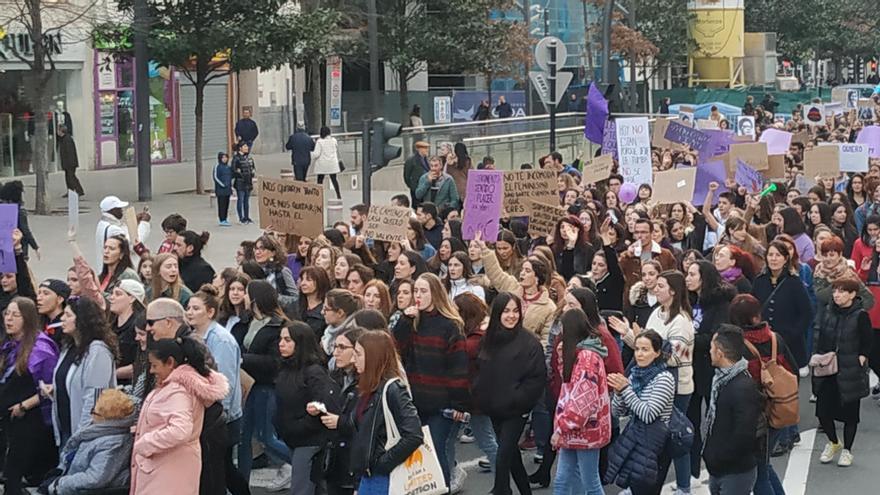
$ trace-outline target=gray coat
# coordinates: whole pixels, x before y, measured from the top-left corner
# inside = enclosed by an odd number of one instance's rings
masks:
[[[52,485],[50,492],[62,495],[74,495],[83,490],[94,490],[126,487],[130,481],[130,463],[133,444],[133,436],[130,430],[137,418],[134,414],[126,418],[91,424],[74,433],[63,449],[60,456],[61,460],[59,467],[63,473]]]
[[[115,388],[117,384],[115,368],[115,361],[111,351],[104,342],[95,340],[91,343],[87,352],[80,363],[72,365],[69,369],[66,382],[70,405],[71,437],[81,428],[91,421],[90,414],[97,397],[101,390],[108,388]],[[61,439],[57,401],[53,401],[52,408],[53,427],[57,446],[61,446]],[[68,346],[60,354],[53,376],[66,355],[72,349]]]

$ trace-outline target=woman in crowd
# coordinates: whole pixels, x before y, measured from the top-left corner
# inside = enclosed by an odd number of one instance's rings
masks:
[[[587,237],[587,231],[578,219],[570,216],[566,216],[557,221],[553,237],[552,247],[558,272],[566,281],[576,274],[582,274],[588,271],[592,258],[594,250]]]
[[[198,233],[188,230],[179,234],[174,242],[179,264],[180,276],[188,289],[193,292],[199,289],[202,285],[211,283],[215,272],[213,268],[202,256],[202,251],[209,239],[210,233],[206,232]]]
[[[558,359],[553,364],[556,375],[562,378],[561,389],[554,419],[554,427],[550,445],[559,450],[559,463],[555,480],[554,493],[565,494],[572,492],[599,495],[604,493],[599,473],[599,451],[611,441],[611,425],[610,402],[603,359],[609,354],[603,343],[598,329],[592,326],[585,312],[579,309],[570,309],[562,315],[562,340],[557,346],[556,352]]]
[[[251,316],[246,304],[247,287],[251,280],[248,276],[242,273],[238,273],[227,283],[220,307],[220,312],[218,316],[218,322],[226,328],[236,339],[240,346],[247,331]]]
[[[491,418],[498,443],[498,454],[495,475],[494,494],[510,494],[509,478],[512,476],[520,494],[531,494],[528,476],[523,465],[518,443],[530,411],[535,407],[546,385],[546,371],[541,344],[523,327],[524,315],[520,298],[509,292],[500,292],[493,301],[490,313],[490,319],[477,359],[478,370],[474,388],[478,407]]]
[[[448,288],[449,298],[454,300],[459,295],[465,293],[472,293],[481,299],[485,300],[485,289],[473,280],[472,264],[468,255],[462,251],[456,251],[449,259],[447,265],[447,276],[444,280]]]
[[[612,414],[617,417],[630,417],[630,421],[611,449],[608,470],[603,481],[609,484],[615,482],[634,494],[651,493],[651,488],[657,483],[658,471],[658,460],[665,448],[667,433],[663,424],[668,422],[673,410],[673,402],[676,392],[675,378],[666,365],[668,359],[662,351],[664,339],[656,332],[647,329],[636,337],[634,343],[634,357],[635,365],[631,366],[626,376],[616,373],[608,373],[607,378],[608,386],[615,392],[612,398]]]
[[[797,249],[799,259],[803,262],[808,262],[814,258],[815,254],[815,248],[808,234],[801,214],[792,208],[784,208],[773,216],[774,222],[781,233],[789,235],[793,240]]]
[[[444,237],[441,241],[436,254],[426,262],[428,271],[437,274],[441,279],[445,279],[448,274],[448,264],[451,260],[453,253],[458,252],[466,251],[466,247],[460,238],[448,237]]]
[[[140,256],[136,271],[140,278],[140,282],[145,286],[149,286],[151,283],[153,271],[152,269],[153,265],[153,256],[148,253],[145,253]]]
[[[593,259],[589,276],[596,284],[596,294],[600,309],[619,311],[623,309],[623,297],[625,284],[624,275],[619,265],[617,252],[613,248],[612,230],[607,222],[600,229],[603,245],[603,249],[596,252]]]
[[[213,358],[214,366],[226,379],[229,386],[229,392],[222,401],[227,435],[226,453],[224,457],[225,467],[225,484],[234,495],[249,493],[248,484],[234,465],[234,450],[241,436],[242,400],[241,373],[241,350],[236,340],[227,329],[216,321],[220,305],[217,290],[214,286],[206,284],[190,298],[186,312],[186,322],[205,345]]]
[[[855,265],[856,269],[867,269],[868,262],[864,261],[867,257],[869,259],[873,257],[873,253],[876,240],[880,237],[880,215],[872,215],[867,217],[862,228],[860,236],[855,242],[852,250],[851,257]]]
[[[333,288],[337,287],[335,276],[335,266],[337,262],[338,250],[328,245],[320,246],[313,243],[313,247],[316,248],[311,265],[323,269],[327,275]]]
[[[830,463],[839,452],[838,466],[847,467],[853,463],[852,448],[860,419],[860,400],[869,394],[867,370],[867,362],[872,344],[872,334],[870,318],[857,302],[861,284],[857,279],[847,277],[835,280],[832,284],[833,295],[824,316],[824,321],[819,327],[819,334],[815,354],[809,363],[814,366],[813,389],[816,396],[816,415],[828,439],[820,458],[821,463]],[[828,362],[829,352],[837,366],[837,373],[823,376],[815,369]],[[835,421],[844,422],[843,443],[838,438]]]
[[[700,465],[700,453],[702,446],[700,431],[703,403],[708,407],[714,371],[711,363],[710,350],[712,338],[720,325],[728,322],[729,304],[736,294],[736,288],[724,281],[712,262],[701,260],[690,265],[685,280],[692,312],[695,333],[694,337],[693,360],[694,391],[686,412],[694,427],[695,437],[691,457],[691,475],[699,479]]]
[[[338,144],[336,139],[331,135],[331,131],[329,127],[323,126],[320,129],[320,138],[315,141],[314,150],[311,151],[311,157],[314,163],[314,173],[318,175],[317,183],[322,186],[325,175],[329,176],[337,199],[341,199],[341,190],[336,176],[343,170],[338,152]]]
[[[625,314],[630,321],[644,328],[650,316],[658,306],[657,299],[655,293],[656,285],[660,274],[663,270],[659,262],[655,260],[649,260],[641,264],[641,280],[630,287],[628,305]]]
[[[725,223],[723,240],[727,243],[737,248],[758,258],[763,258],[765,251],[765,246],[749,232],[749,224],[744,220],[738,217],[731,217]]]
[[[752,255],[736,246],[723,244],[716,246],[712,258],[715,267],[724,281],[733,286],[739,294],[751,293],[752,285],[751,281],[755,276],[754,265]]]
[[[119,359],[116,364],[117,380],[124,384],[130,384],[132,376],[133,367],[138,345],[135,339],[135,323],[139,316],[145,312],[145,289],[140,283],[132,280],[124,280],[110,294],[109,303],[111,331],[115,334],[119,352]]]
[[[411,250],[419,253],[423,261],[426,262],[436,254],[437,250],[430,244],[425,236],[424,228],[420,222],[414,218],[410,218],[409,221],[407,231],[407,240]]]
[[[367,283],[374,279],[375,273],[372,269],[361,263],[357,263],[351,267],[346,278],[345,288],[354,294],[361,296],[362,297]]]
[[[414,283],[415,304],[406,309],[393,330],[403,365],[407,372],[415,406],[423,423],[429,427],[448,487],[453,466],[449,466],[445,454],[448,442],[455,441],[451,436],[454,424],[463,420],[469,398],[467,379],[468,360],[464,344],[465,340],[463,322],[457,310],[450,300],[439,278],[435,274],[423,273]]]
[[[295,305],[299,296],[294,278],[286,263],[287,259],[284,247],[275,236],[263,235],[256,240],[254,250],[255,260],[260,266],[265,274],[264,279],[273,285],[281,298],[281,307],[288,311]]]
[[[352,267],[362,262],[358,256],[351,254],[342,254],[337,259],[333,270],[336,287],[347,288],[347,277]]]
[[[128,279],[139,281],[141,280],[133,267],[129,242],[124,236],[121,235],[109,236],[104,243],[102,259],[103,264],[102,269],[98,277],[100,288],[106,298],[110,296],[109,295],[116,286],[123,280]]]
[[[409,279],[394,280],[396,281],[391,285],[390,290],[394,309],[389,319],[389,330],[393,330],[399,320],[403,316],[405,309],[415,304],[413,293],[413,281]]]
[[[846,186],[846,194],[850,202],[850,206],[852,210],[855,210],[861,206],[866,201],[865,186],[865,180],[864,175],[860,173],[856,173],[851,177]]]
[[[116,387],[116,366],[118,351],[116,336],[111,331],[101,308],[92,300],[81,298],[68,301],[62,316],[63,348],[53,374],[53,386],[42,391],[53,398],[52,412],[56,443],[60,447],[90,419],[89,415],[101,390]]]
[[[829,226],[833,233],[842,239],[844,243],[844,256],[848,258],[851,256],[854,244],[859,235],[855,228],[852,211],[849,207],[849,203],[835,202],[831,204],[831,220]]]
[[[325,271],[315,266],[307,266],[301,269],[300,275],[299,290],[301,297],[299,302],[300,310],[300,319],[311,327],[319,339],[323,336],[327,323],[324,317],[323,308],[324,301],[327,294],[332,287]]]
[[[379,279],[370,280],[365,286],[364,293],[364,309],[376,310],[380,312],[386,321],[390,318],[392,309],[391,296],[387,285]]]
[[[783,336],[794,356],[798,367],[802,368],[807,365],[806,340],[806,332],[811,328],[812,310],[807,292],[797,273],[796,269],[792,264],[792,252],[787,244],[781,241],[770,241],[766,256],[766,268],[754,281],[752,293],[763,305],[762,316],[774,330]]]
[[[258,280],[248,283],[245,301],[246,307],[253,316],[240,342],[242,357],[241,369],[254,380],[244,405],[241,442],[238,451],[238,468],[245,479],[249,479],[253,460],[251,440],[255,438],[262,444],[267,455],[282,465],[283,471],[279,470],[278,477],[282,480],[290,478],[289,467],[283,467],[289,460],[289,449],[277,438],[272,421],[275,413],[276,400],[274,384],[278,369],[280,331],[288,322],[278,302],[278,294],[267,281]]]
[[[820,225],[831,226],[832,209],[826,201],[819,201],[812,204],[809,209],[807,216],[807,234],[812,237],[815,228]]]
[[[295,283],[299,284],[300,276],[300,272],[302,268],[308,265],[308,256],[309,250],[312,240],[310,237],[304,236],[287,235],[284,237],[285,251],[287,252],[286,261],[286,265],[290,271]]]
[[[394,267],[394,272],[393,281],[404,279],[414,280],[427,271],[424,261],[420,255],[414,251],[407,250],[400,253]]]
[[[497,257],[500,268],[506,273],[512,276],[519,276],[521,265],[523,261],[523,257],[519,249],[516,237],[511,231],[505,229],[499,231],[498,237],[494,247],[494,251]]]
[[[292,481],[290,495],[311,495],[315,493],[316,485],[311,474],[316,456],[329,439],[328,432],[319,418],[307,412],[307,406],[317,402],[324,404],[327,413],[338,414],[340,410],[339,387],[331,379],[325,364],[325,356],[311,327],[301,322],[294,322],[281,329],[279,348],[281,363],[276,383],[277,410],[274,422],[279,436],[291,450]]]
[[[195,495],[199,493],[199,478],[202,467],[199,442],[206,407],[222,399],[228,393],[228,385],[224,376],[208,367],[205,361],[205,355],[193,338],[189,337],[157,340],[148,347],[151,372],[156,378],[156,387],[147,397],[142,407],[135,432],[132,454],[131,494],[172,493],[186,495]]]
[[[147,300],[153,300],[160,297],[167,297],[178,301],[185,308],[192,294],[191,290],[183,284],[179,273],[178,262],[176,255],[169,253],[164,253],[156,256],[154,264],[155,270],[151,287],[148,289]]]
[[[36,475],[40,480],[56,464],[57,452],[52,436],[52,406],[40,389],[40,382],[51,383],[58,356],[58,349],[51,337],[41,331],[39,317],[33,300],[16,296],[8,305],[3,316],[7,338],[0,348],[2,376],[0,380],[0,411],[4,411],[6,442],[6,460],[4,468],[4,492],[12,494],[23,493],[23,477]]]
[[[320,343],[326,355],[331,355],[333,351],[333,346],[338,335],[347,328],[351,315],[362,307],[362,299],[344,289],[333,289],[326,294],[322,310],[324,318],[327,325],[321,338]]]

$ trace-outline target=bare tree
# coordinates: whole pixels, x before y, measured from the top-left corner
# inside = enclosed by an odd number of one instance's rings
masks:
[[[0,12],[0,24],[11,31],[19,27],[25,38],[24,43],[7,43],[8,51],[29,68],[25,92],[33,110],[34,133],[32,142],[32,164],[36,179],[35,209],[37,214],[49,214],[51,206],[48,196],[48,182],[49,160],[48,146],[49,129],[47,115],[50,109],[48,86],[56,69],[54,57],[61,54],[62,46],[79,38],[86,40],[92,20],[90,15],[98,0],[88,0],[81,2],[64,2],[37,0],[12,0],[5,2]],[[65,39],[61,38],[62,29],[65,33]]]

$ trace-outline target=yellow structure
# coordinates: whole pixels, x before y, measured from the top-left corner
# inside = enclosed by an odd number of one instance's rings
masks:
[[[688,10],[691,15],[689,26],[689,37],[695,43],[688,56],[689,70],[689,86],[702,85],[709,87],[736,87],[744,85],[743,63],[744,51],[744,0],[688,0]]]

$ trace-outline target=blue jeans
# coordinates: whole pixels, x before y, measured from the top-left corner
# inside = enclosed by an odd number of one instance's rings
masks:
[[[690,491],[691,469],[691,454],[687,453],[672,460],[675,470],[677,488],[686,491]],[[688,408],[690,401],[691,394],[681,395],[677,394],[674,399],[673,406],[683,414],[687,414]]]
[[[585,450],[564,448],[559,450],[557,456],[558,462],[553,491],[553,495],[603,495],[604,491],[599,476],[599,455],[600,449],[593,449]]]
[[[546,403],[546,394],[542,394],[532,411],[531,416],[531,427],[533,431],[535,444],[536,448],[536,452],[543,454],[549,445],[549,441],[552,435],[553,421],[553,416],[548,409]]]
[[[390,480],[389,476],[373,475],[375,476],[366,476],[362,477],[357,491],[358,495],[389,495],[389,488]]]
[[[757,469],[757,478],[754,485],[753,491],[754,495],[786,495],[781,482],[770,461],[764,465],[759,458]],[[785,429],[779,430],[770,427],[768,436],[767,447],[768,454],[773,450]]]
[[[449,440],[446,444],[446,454],[447,464],[451,469],[455,467],[457,463],[456,460],[456,454],[455,449],[458,438],[465,424],[463,423],[454,421],[449,434]]]
[[[491,420],[487,415],[471,415],[470,426],[478,447],[487,457],[491,466],[491,470],[494,471],[497,457],[498,446]]]
[[[451,438],[455,422],[443,416],[439,412],[433,415],[420,417],[422,424],[428,426],[435,447],[446,484],[449,487],[450,479],[450,466],[448,462],[448,458],[447,443],[454,443],[454,439]]]
[[[249,199],[251,194],[251,190],[247,190],[237,189],[237,199],[236,208],[240,223],[246,221],[244,220],[249,220]]]
[[[255,439],[264,445],[266,454],[277,462],[282,463],[290,463],[291,454],[287,445],[277,438],[272,421],[277,407],[274,386],[270,385],[254,385],[248,395],[243,412],[242,436],[238,451],[238,462],[239,470],[244,477],[249,480],[253,458],[251,441]]]
[[[756,477],[756,469],[754,468],[743,473],[733,474],[716,477],[710,475],[709,486],[711,495],[749,495],[754,484]]]

